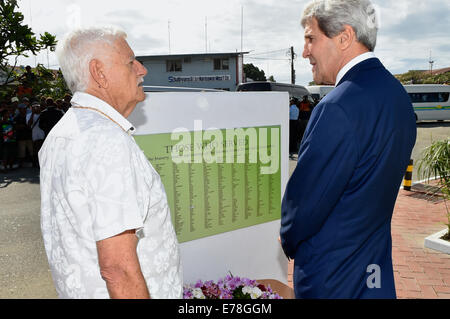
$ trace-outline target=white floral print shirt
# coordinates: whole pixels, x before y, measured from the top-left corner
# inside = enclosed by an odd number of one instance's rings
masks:
[[[97,252],[96,242],[119,234],[127,230],[135,229],[138,240],[137,252],[142,271],[152,298],[182,298],[182,271],[177,238],[172,223],[164,187],[160,178],[130,134],[134,129],[126,119],[107,103],[89,94],[76,92],[72,100],[73,105],[95,108],[108,115],[111,119],[94,110],[71,108],[51,131],[39,153],[41,186],[41,228],[49,264],[56,289],[60,298],[109,298],[105,281],[101,278]]]

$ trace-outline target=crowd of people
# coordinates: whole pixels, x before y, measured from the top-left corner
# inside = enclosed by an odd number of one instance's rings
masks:
[[[315,100],[311,102],[308,96],[304,96],[302,100],[295,98],[296,97],[291,98],[290,102],[289,117],[290,115],[289,128],[290,135],[289,144],[289,155],[290,159],[294,159],[294,157],[298,152],[300,143],[303,137],[305,131],[313,109],[320,102]]]
[[[38,153],[47,135],[53,127],[70,107],[71,96],[67,94],[63,99],[54,100],[52,97],[20,97],[14,96],[0,102],[0,172],[7,173],[12,170],[28,166],[39,167],[38,157]]]

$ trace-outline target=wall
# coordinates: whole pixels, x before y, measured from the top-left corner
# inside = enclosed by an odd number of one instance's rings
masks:
[[[238,82],[236,73],[237,69],[237,56],[222,56],[207,57],[197,56],[191,56],[191,63],[182,62],[182,72],[167,72],[166,65],[166,60],[172,59],[176,60],[181,59],[183,62],[183,57],[178,58],[176,57],[147,58],[143,61],[143,65],[147,68],[148,73],[144,80],[144,85],[157,86],[164,86],[187,87],[215,89],[225,89],[231,91],[235,91]],[[228,57],[229,61],[229,70],[214,70],[214,58],[224,58]],[[207,80],[199,78],[194,78],[194,81],[188,81],[178,82],[176,81],[170,82],[168,77],[190,77],[192,76],[198,77],[201,76],[214,76],[219,78],[207,78]]]

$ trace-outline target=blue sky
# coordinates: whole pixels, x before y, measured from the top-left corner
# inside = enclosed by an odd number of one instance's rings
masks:
[[[110,1],[102,0],[38,0],[19,0],[20,10],[25,14],[25,23],[31,25],[36,34],[48,31],[60,38],[73,27],[79,25],[86,26],[96,24],[112,24],[120,26],[128,33],[128,40],[137,55],[168,54],[173,53],[233,52],[241,50],[241,13],[243,7],[243,50],[252,52],[245,58],[244,63],[252,63],[265,71],[266,75],[273,75],[278,82],[290,82],[290,64],[287,50],[293,45],[296,54],[295,67],[297,75],[297,84],[306,85],[312,78],[309,62],[301,57],[303,45],[303,31],[299,21],[307,0],[170,0],[161,1],[147,0]],[[403,73],[413,69],[428,69],[430,52],[434,61],[434,69],[450,67],[450,0],[398,0],[394,1],[382,0],[371,0],[378,14],[380,28],[375,53],[392,73]],[[58,67],[56,56],[52,53],[43,52],[36,57],[18,60],[22,64],[29,64],[33,66],[37,63]]]

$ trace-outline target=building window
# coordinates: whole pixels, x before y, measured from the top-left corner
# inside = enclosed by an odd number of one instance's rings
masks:
[[[214,70],[229,70],[229,59],[227,58],[217,58],[219,59],[214,59]]]
[[[180,60],[167,60],[166,63],[166,71],[169,72],[181,72],[182,70],[182,61]]]

